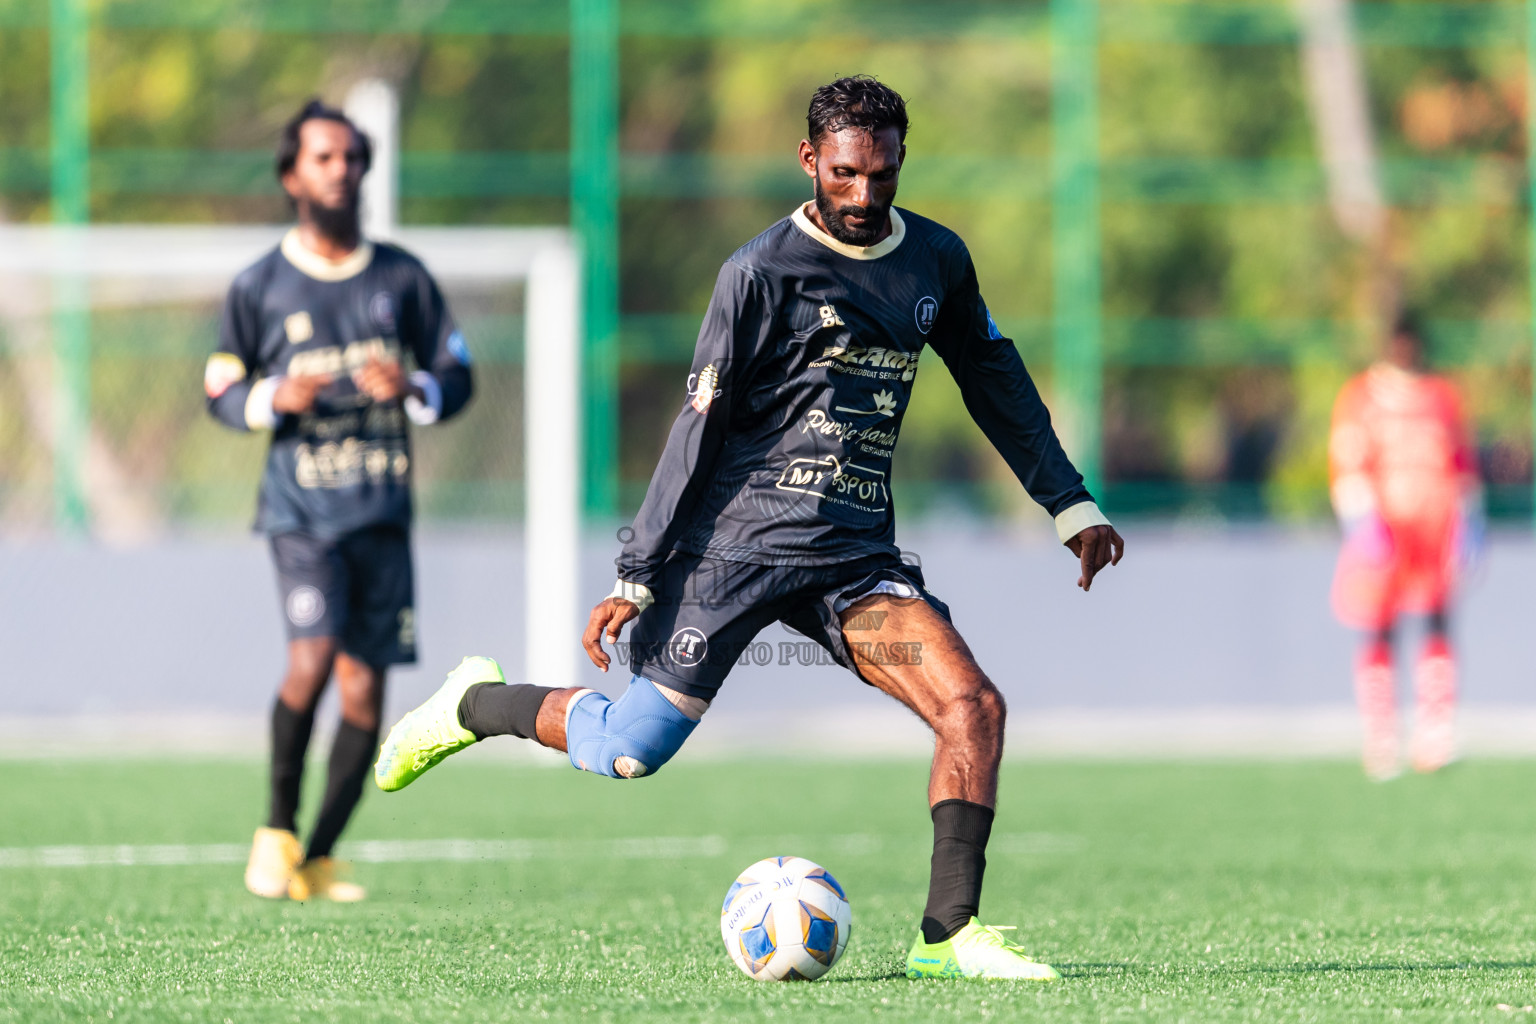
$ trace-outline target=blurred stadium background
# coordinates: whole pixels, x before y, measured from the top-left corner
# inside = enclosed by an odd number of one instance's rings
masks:
[[[1326,423],[1338,386],[1373,357],[1386,310],[1402,299],[1426,313],[1434,365],[1456,378],[1472,411],[1495,530],[1486,570],[1459,620],[1472,750],[1536,752],[1530,608],[1533,421],[1532,17],[1530,3],[1308,0],[1293,3],[1136,0],[801,2],[794,0],[339,0],[333,3],[136,0],[0,0],[0,224],[280,224],[289,214],[270,167],[278,126],[312,94],[340,103],[360,81],[385,81],[398,99],[398,222],[403,226],[569,226],[583,246],[582,600],[607,592],[615,531],[638,505],[676,401],[719,261],[809,193],[792,155],[810,91],[838,73],[873,72],[907,96],[914,123],[899,202],[954,227],[971,245],[990,305],[1052,403],[1068,446],[1130,542],[1130,558],[1084,599],[1047,525],[970,422],[947,375],[930,370],[907,417],[895,485],[902,545],[915,553],[1015,708],[1015,752],[1353,752],[1348,638],[1325,609],[1335,539],[1327,500]],[[0,279],[0,747],[197,746],[255,751],[282,657],[279,609],[263,545],[248,532],[264,443],[223,430],[205,415],[199,379],[216,330],[219,301],[58,277],[51,302],[15,272]],[[520,662],[524,643],[523,287],[448,284],[480,369],[478,401],[458,422],[417,433],[421,667],[395,676],[390,713],[412,705],[465,652]],[[773,662],[734,677],[698,746],[786,732],[825,749],[920,750],[919,728],[838,670],[803,666],[772,630]]]

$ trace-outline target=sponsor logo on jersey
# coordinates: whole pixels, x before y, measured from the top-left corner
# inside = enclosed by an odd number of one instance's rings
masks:
[[[688,394],[691,398],[691,406],[700,414],[706,413],[714,400],[723,393],[718,387],[718,370],[712,362],[698,373],[688,375]]]
[[[938,301],[930,296],[925,296],[918,300],[914,312],[915,321],[919,332],[924,335],[928,334],[934,325],[938,309]]]
[[[820,359],[810,364],[812,368],[826,366],[840,372],[851,372],[883,379],[899,379],[910,382],[915,376],[920,353],[880,347],[851,344],[846,346],[834,345],[826,347]]]
[[[867,427],[859,427],[849,422],[836,419],[822,410],[816,409],[807,412],[801,426],[801,433],[815,433],[828,437],[835,437],[848,444],[858,443],[871,450],[884,454],[896,444],[897,436],[895,430],[882,429],[878,424]]]
[[[314,625],[321,619],[325,611],[325,600],[321,591],[311,585],[302,585],[291,590],[286,601],[286,615],[295,627],[304,628]]]
[[[379,485],[388,480],[403,483],[409,478],[410,458],[401,447],[402,439],[376,440],[347,437],[339,442],[329,441],[320,444],[302,443],[295,448],[295,483],[307,490],[323,489],[332,490],[353,487],[368,483]]]
[[[828,328],[836,326],[845,326],[845,322],[841,316],[837,313],[833,305],[824,305],[819,308],[819,315],[822,321],[823,328]]]
[[[884,472],[843,462],[831,455],[820,459],[796,458],[783,469],[775,486],[781,490],[816,495],[824,501],[848,506],[867,512],[884,512],[890,500]]]
[[[289,342],[293,344],[298,344],[306,342],[312,339],[314,335],[312,319],[307,311],[300,311],[285,317],[284,324],[286,336]]]
[[[247,375],[246,367],[241,359],[232,353],[216,352],[210,356],[205,367],[205,391],[209,398],[216,399],[220,397],[234,384],[244,380]]]
[[[369,307],[370,315],[380,330],[387,333],[392,333],[395,328],[396,318],[393,298],[388,292],[378,292],[371,298]]]
[[[682,667],[693,667],[703,662],[707,654],[708,640],[704,633],[695,627],[685,627],[673,634],[668,646],[668,650],[673,662]]]
[[[466,367],[472,365],[470,353],[465,339],[462,333],[456,329],[449,336],[446,343],[446,348],[450,355],[462,365]]]
[[[317,375],[335,377],[352,374],[361,369],[373,358],[381,362],[399,362],[401,353],[398,343],[378,338],[352,342],[344,347],[336,346],[327,346],[294,354],[289,360],[286,372],[290,375]]]
[[[887,389],[879,392],[872,396],[873,408],[867,409],[839,406],[834,407],[834,411],[862,415],[882,415],[893,419],[897,414],[897,399],[894,393]]]

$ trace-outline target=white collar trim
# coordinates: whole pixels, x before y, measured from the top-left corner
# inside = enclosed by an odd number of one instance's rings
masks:
[[[303,273],[317,280],[328,282],[337,282],[347,280],[358,275],[371,264],[375,251],[373,243],[365,239],[360,240],[359,246],[341,260],[333,260],[308,250],[300,240],[298,229],[294,227],[284,235],[280,247],[281,253],[292,265]]]
[[[892,233],[886,238],[873,246],[860,247],[844,243],[834,238],[811,221],[806,212],[811,203],[807,202],[795,210],[791,218],[797,227],[814,240],[847,257],[859,260],[875,260],[893,251],[904,241],[906,228],[904,222],[896,208],[892,206],[889,212]]]

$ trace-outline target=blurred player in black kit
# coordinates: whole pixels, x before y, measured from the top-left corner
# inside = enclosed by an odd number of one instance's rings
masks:
[[[797,156],[815,197],[736,251],[720,270],[675,422],[622,552],[614,592],[592,610],[582,643],[593,663],[605,671],[611,660],[604,648],[630,620],[630,685],[617,701],[588,689],[509,685],[490,658],[467,658],[432,699],[397,723],[382,747],[374,778],[384,790],[398,790],[453,752],[491,735],[523,736],[568,753],[574,767],[613,778],[638,778],[660,769],[696,727],[747,643],[777,620],[816,640],[840,663],[910,708],[933,729],[935,741],[928,797],[935,832],[928,901],[905,965],[908,977],[1050,981],[1058,975],[977,917],[1003,744],[1005,702],[950,621],[947,606],[926,589],[921,571],[899,558],[889,484],[892,455],[920,365],[930,348],[953,375],[968,411],[1031,495],[1054,519],[1058,537],[1079,561],[1078,585],[1087,592],[1099,571],[1120,559],[1124,542],[1098,508],[1058,441],[1049,416],[1013,342],[1000,333],[982,298],[970,254],[958,235],[894,204],[908,124],[903,98],[873,78],[858,75],[823,86],[813,96]]]
[[[205,385],[210,413],[231,428],[272,433],[255,526],[270,538],[288,632],[288,667],[272,711],[271,803],[267,824],[256,832],[244,882],[254,894],[271,898],[358,900],[365,895],[330,854],[358,801],[377,742],[387,666],[416,661],[410,533],[411,513],[409,423],[428,425],[459,413],[472,396],[472,379],[466,346],[433,279],[419,261],[399,248],[362,238],[358,191],[372,158],[368,139],[342,113],[312,100],[283,128],[276,172],[299,221],[274,250],[236,277],[227,297],[217,350],[206,364]],[[324,800],[306,851],[295,834],[304,760],[319,699],[333,674],[340,694],[341,720],[333,745]]]

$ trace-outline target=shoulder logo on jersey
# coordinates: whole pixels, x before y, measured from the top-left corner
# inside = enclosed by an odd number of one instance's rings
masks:
[[[828,304],[820,307],[819,312],[823,328],[830,328],[836,326],[845,326],[845,322],[835,310],[835,306]]]
[[[447,350],[461,365],[468,367],[472,363],[470,353],[464,337],[460,331],[456,329],[449,336],[446,343]]]
[[[689,375],[687,392],[691,399],[690,405],[700,414],[706,413],[714,400],[723,393],[718,387],[718,371],[715,364],[711,363],[698,373]]]
[[[917,328],[921,334],[925,335],[929,333],[935,322],[939,304],[932,296],[925,296],[917,301],[914,313]]]
[[[234,384],[244,379],[247,375],[247,370],[242,360],[234,354],[225,352],[214,352],[209,358],[205,367],[205,391],[210,399],[218,399]]]
[[[695,627],[685,627],[673,634],[668,646],[668,651],[673,662],[680,667],[694,667],[703,662],[707,654],[708,642],[704,633]]]
[[[306,342],[312,339],[314,335],[312,320],[308,311],[300,311],[287,316],[284,321],[285,332],[289,343],[298,344]]]
[[[988,331],[988,337],[992,340],[1003,340],[1004,336],[998,327],[989,310],[986,310],[986,316]]]
[[[394,304],[391,294],[385,292],[377,292],[370,301],[369,310],[372,319],[381,331],[390,332],[394,330],[396,320]]]

